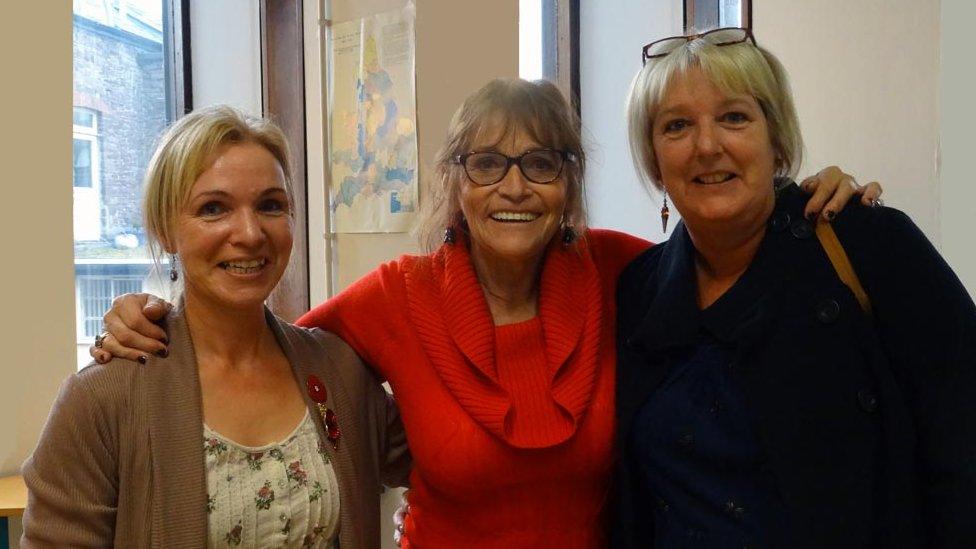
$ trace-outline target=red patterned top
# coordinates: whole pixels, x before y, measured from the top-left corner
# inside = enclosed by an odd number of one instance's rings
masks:
[[[576,247],[554,243],[547,253],[540,282],[539,317],[513,325],[495,327],[464,243],[445,245],[430,256],[405,256],[377,268],[331,300],[310,311],[297,323],[336,332],[392,385],[405,425],[414,461],[411,483],[411,511],[405,526],[407,543],[422,547],[599,547],[605,545],[603,510],[610,478],[614,422],[614,295],[616,279],[623,267],[649,245],[646,241],[614,231],[592,230]]]

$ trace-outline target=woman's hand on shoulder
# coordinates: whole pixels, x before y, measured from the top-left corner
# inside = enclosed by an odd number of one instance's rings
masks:
[[[104,333],[99,336],[99,343],[88,348],[91,355],[98,363],[106,363],[114,357],[124,358],[145,363],[148,352],[164,357],[168,353],[167,346],[168,341],[164,330],[155,323],[165,317],[171,308],[169,303],[151,294],[122,294],[113,300],[112,308],[103,316]]]
[[[818,216],[829,222],[842,210],[853,197],[859,196],[862,204],[869,206],[880,204],[879,198],[884,191],[878,182],[872,182],[865,185],[859,185],[853,176],[847,174],[836,166],[829,166],[816,174],[805,179],[800,184],[801,189],[811,196],[807,203],[804,213],[807,218],[811,220]]]

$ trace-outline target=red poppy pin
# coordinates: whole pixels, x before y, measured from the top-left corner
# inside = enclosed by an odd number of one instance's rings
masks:
[[[309,397],[318,404],[325,404],[328,395],[325,386],[318,377],[314,375],[309,375],[306,382]]]
[[[325,404],[328,397],[328,393],[325,386],[318,377],[314,375],[309,375],[306,381],[307,390],[310,398],[315,403],[327,431],[327,437],[332,445],[334,450],[338,450],[339,440],[341,436],[341,432],[336,414],[329,408]]]

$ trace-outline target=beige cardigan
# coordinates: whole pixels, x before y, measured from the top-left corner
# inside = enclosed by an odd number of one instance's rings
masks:
[[[23,518],[22,547],[205,547],[207,530],[206,487],[201,394],[194,351],[182,311],[174,309],[165,322],[170,341],[168,358],[151,357],[146,365],[118,358],[105,365],[93,364],[67,379],[62,388],[35,450],[22,467],[30,497]],[[326,443],[338,480],[340,492],[340,544],[343,549],[380,547],[380,484],[405,485],[410,465],[404,430],[394,403],[356,354],[335,334],[292,326],[266,312],[267,320],[292,367],[323,442],[326,434],[321,416],[306,393],[306,378],[316,374],[327,387],[329,405],[337,415],[342,434],[337,452]]]

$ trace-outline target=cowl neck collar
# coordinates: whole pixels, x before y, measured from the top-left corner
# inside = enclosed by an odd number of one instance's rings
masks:
[[[425,267],[406,272],[405,280],[410,314],[424,348],[440,378],[468,415],[487,430],[510,445],[521,448],[544,448],[564,442],[574,434],[587,410],[595,385],[603,313],[599,275],[584,239],[568,247],[554,239],[547,250],[539,282],[539,318],[542,323],[550,396],[563,412],[566,423],[546,430],[548,434],[529,438],[513,436],[513,402],[499,382],[495,358],[495,326],[471,259],[467,241],[460,237],[456,243],[442,245]]]

